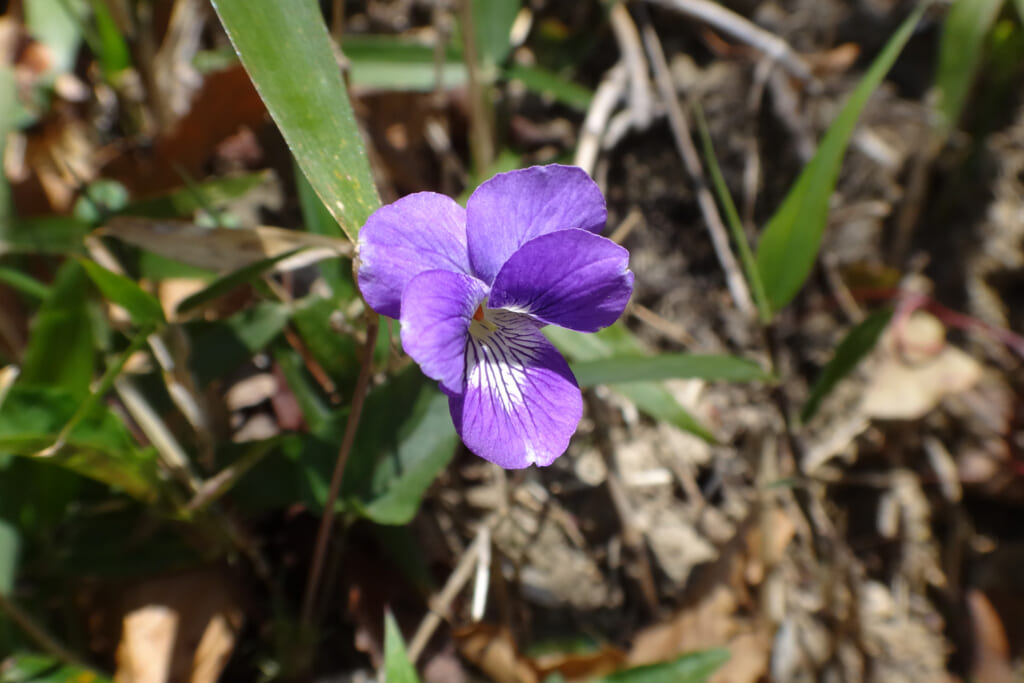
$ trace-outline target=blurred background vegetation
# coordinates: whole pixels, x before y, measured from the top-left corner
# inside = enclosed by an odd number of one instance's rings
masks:
[[[1024,314],[1024,0],[630,0],[7,0],[0,9],[0,681],[500,680],[505,681],[1019,680],[1024,673],[1021,391]],[[550,468],[505,473],[465,452],[451,426],[446,399],[402,353],[395,323],[366,310],[352,277],[355,237],[379,204],[424,189],[464,198],[493,173],[542,163],[577,163],[597,179],[609,202],[608,236],[630,249],[637,291],[622,321],[596,335],[550,331],[584,388],[585,417],[569,451]]]

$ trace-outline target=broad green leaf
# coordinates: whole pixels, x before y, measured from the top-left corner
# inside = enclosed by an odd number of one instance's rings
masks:
[[[95,367],[95,358],[92,331],[92,323],[88,310],[89,281],[82,266],[76,261],[72,260],[64,263],[58,272],[47,299],[43,303],[36,317],[22,369],[20,383],[60,388],[81,399],[88,393]]]
[[[811,272],[828,219],[828,208],[848,144],[864,106],[890,69],[910,37],[928,3],[924,2],[906,19],[876,58],[824,136],[815,155],[804,169],[761,235],[757,253],[757,264],[767,296],[774,310],[779,310],[795,296]]]
[[[295,308],[293,319],[295,327],[310,353],[330,376],[337,383],[347,391],[356,379],[360,366],[357,357],[358,344],[352,334],[336,330],[331,322],[331,317],[342,305],[335,299],[308,297]]]
[[[593,386],[599,384],[616,384],[624,382],[653,381],[672,379],[702,379],[712,381],[750,382],[767,381],[772,378],[756,362],[735,356],[694,354],[662,354],[654,356],[640,356],[634,354],[614,356],[597,360],[572,363],[571,368],[580,386]]]
[[[176,189],[164,194],[130,202],[120,212],[129,215],[142,216],[153,219],[171,219],[191,216],[195,211],[211,206],[218,206],[227,201],[241,197],[267,181],[270,176],[269,170],[220,177],[188,187]]]
[[[544,329],[544,333],[561,352],[577,363],[589,363],[615,357],[643,357],[644,350],[641,344],[622,323],[619,322],[594,334],[585,334],[551,326]],[[638,409],[651,417],[664,421],[710,442],[715,441],[712,433],[679,404],[670,392],[660,382],[625,382],[614,385],[613,390],[630,399]]]
[[[968,99],[969,92],[982,60],[986,44],[986,38],[1003,4],[1003,0],[954,0],[943,24],[935,82],[939,93],[938,109],[941,120],[940,129],[943,136],[947,135],[957,124]]]
[[[279,303],[263,302],[216,323],[198,322],[187,326],[192,332],[193,350],[189,360],[199,386],[204,386],[213,380],[233,371],[270,343],[281,331],[288,322],[291,312],[288,306]]]
[[[107,300],[124,308],[128,313],[135,324],[140,326],[165,322],[162,306],[155,296],[144,290],[133,280],[125,276],[108,270],[92,261],[83,258],[79,262]]]
[[[9,595],[13,588],[18,564],[20,544],[20,535],[18,529],[10,522],[0,517],[0,595]]]
[[[618,672],[598,679],[597,683],[704,683],[731,657],[727,649],[712,649],[685,654],[672,661],[641,666]]]
[[[394,36],[369,35],[346,37],[342,49],[350,62],[351,82],[353,86],[376,90],[430,92],[438,88],[449,89],[464,87],[468,78],[466,68],[459,51],[452,47],[446,48],[439,68],[436,62],[434,47]]]
[[[1022,22],[1024,22],[1024,0],[1014,0],[1015,5],[1018,13]]]
[[[12,268],[0,266],[0,281],[14,289],[36,299],[43,300],[49,296],[50,288],[36,279],[19,270]]]
[[[85,5],[83,0],[33,0],[24,4],[26,26],[31,35],[48,48],[52,65],[47,76],[51,78],[57,74],[72,71],[81,41],[81,29],[85,15]]]
[[[176,311],[179,315],[184,315],[226,294],[241,285],[250,283],[280,262],[292,256],[302,249],[301,247],[255,262],[217,279],[206,287],[182,301],[178,305]]]
[[[419,678],[416,673],[415,669],[406,652],[406,647],[400,631],[389,609],[385,614],[384,672],[384,680],[388,683],[419,683]]]
[[[24,386],[16,383],[9,393],[0,414],[0,453],[32,457],[38,462],[58,465],[114,487],[142,501],[153,502],[160,498],[164,483],[158,471],[154,451],[140,449],[120,419],[104,405],[94,405],[65,438],[65,446],[52,456],[44,457],[35,455],[52,445],[63,428],[77,411],[80,399],[55,387]]]
[[[577,83],[564,79],[557,74],[541,67],[521,65],[516,64],[509,67],[505,72],[506,77],[511,80],[518,80],[530,91],[542,96],[551,98],[559,103],[580,111],[586,111],[593,97],[593,91]]]
[[[472,0],[472,8],[475,40],[480,62],[486,73],[496,74],[497,67],[503,63],[511,50],[511,29],[521,6],[521,0]]]
[[[110,679],[89,669],[63,663],[51,656],[21,653],[0,661],[0,683],[112,683]]]
[[[367,397],[354,446],[345,473],[342,496],[345,502],[359,514],[379,524],[405,524],[414,516],[427,489],[453,457],[458,440],[451,421],[447,398],[437,390],[435,383],[425,379],[416,367],[410,366],[376,389]]]
[[[807,422],[814,416],[823,400],[845,376],[849,374],[874,347],[891,320],[892,309],[883,309],[873,313],[853,328],[836,348],[833,357],[828,363],[815,383],[801,411],[801,421]]]
[[[355,242],[360,228],[380,204],[364,147],[317,3],[312,0],[295,0],[285,3],[274,0],[214,0],[214,6],[241,60],[304,173],[324,203],[349,237]]]

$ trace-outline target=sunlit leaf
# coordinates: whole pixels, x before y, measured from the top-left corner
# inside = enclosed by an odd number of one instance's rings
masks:
[[[563,354],[576,363],[590,363],[618,356],[633,358],[644,355],[645,351],[642,345],[622,323],[619,322],[594,334],[585,334],[551,326],[544,329],[545,334]],[[639,410],[650,416],[664,421],[708,441],[715,441],[712,433],[687,411],[660,382],[641,382],[621,382],[614,386],[614,390],[630,399]]]
[[[779,310],[795,296],[812,270],[828,219],[829,204],[841,167],[845,152],[861,112],[872,94],[883,80],[912,34],[927,4],[923,2],[903,23],[876,58],[824,136],[815,155],[803,170],[761,235],[757,251],[757,263],[766,294],[774,310]]]
[[[351,82],[354,87],[371,90],[430,92],[439,87],[443,89],[453,89],[465,86],[468,78],[466,68],[459,51],[451,46],[445,49],[439,68],[437,63],[433,46],[394,36],[381,35],[347,36],[344,43],[344,52],[351,64]]]
[[[415,669],[406,652],[406,647],[400,631],[389,609],[385,614],[384,672],[387,683],[418,683],[420,679],[417,675]]]
[[[599,384],[615,384],[623,382],[654,381],[669,379],[702,379],[712,381],[748,382],[769,380],[770,376],[756,362],[736,356],[692,354],[661,354],[654,356],[619,355],[592,361],[584,361],[571,364],[571,368],[580,386],[593,386]]]
[[[504,62],[511,49],[511,29],[522,4],[520,0],[473,0],[472,9],[476,45],[481,66],[488,71],[493,71]]]
[[[214,0],[214,6],[241,60],[304,173],[328,209],[354,242],[366,218],[380,205],[363,143],[332,51],[328,34],[317,3],[312,0],[295,0],[285,3],[274,0]]]
[[[92,261],[83,258],[80,262],[86,272],[107,300],[120,306],[126,310],[136,325],[154,324],[164,322],[163,310],[157,298],[144,290],[134,281],[124,276],[106,269]]]
[[[801,420],[805,422],[811,419],[816,413],[822,401],[844,377],[848,375],[875,346],[879,338],[888,325],[892,315],[892,309],[883,309],[873,313],[853,328],[836,348],[833,357],[822,371],[801,411]]]

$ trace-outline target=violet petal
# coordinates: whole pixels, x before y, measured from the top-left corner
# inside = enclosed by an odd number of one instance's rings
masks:
[[[470,259],[476,275],[490,285],[506,260],[526,242],[546,233],[573,228],[599,233],[605,225],[606,211],[604,199],[596,183],[580,167],[549,165],[538,166],[497,175],[479,186],[467,202],[467,235]]]
[[[581,230],[563,230],[538,237],[526,243],[508,259],[495,278],[488,306],[528,313],[542,322],[584,332],[593,332],[612,324],[622,313],[632,293],[634,276],[628,269],[629,254],[626,249],[601,236]]]
[[[487,292],[487,287],[477,279],[467,275],[440,270],[431,270],[419,274],[408,283],[402,300],[401,337],[403,348],[420,366],[425,375],[440,382],[445,391],[461,393],[463,386],[467,340],[473,316]]]
[[[391,204],[383,206],[370,216],[359,235],[359,286],[368,305],[380,314],[395,318],[400,318],[403,291],[411,279],[426,270],[442,270],[471,274],[466,243],[466,217],[464,209],[450,198],[436,193],[422,192],[406,196]]]
[[[537,323],[527,316],[505,311],[490,311],[489,318],[496,328],[485,334],[471,333],[467,347],[465,392],[460,395],[449,393],[449,405],[455,427],[467,447],[477,455],[507,469],[518,469],[533,465],[547,466],[565,451],[582,415],[582,396],[566,361],[538,330]]]

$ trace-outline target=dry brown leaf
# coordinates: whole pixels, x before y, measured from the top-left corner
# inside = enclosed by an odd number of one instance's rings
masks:
[[[117,668],[115,680],[121,683],[154,683],[185,681],[192,683],[212,683],[217,680],[234,647],[236,631],[240,628],[243,617],[231,584],[226,577],[214,570],[197,570],[173,576],[150,579],[128,589],[121,598],[124,608],[121,637],[117,650]]]
[[[458,649],[464,657],[475,665],[496,683],[536,683],[540,680],[537,672],[530,663],[518,650],[508,628],[481,622],[458,630],[453,633]]]
[[[968,355],[956,348],[945,344],[945,330],[936,318],[924,312],[916,312],[902,324],[894,324],[886,331],[878,351],[878,362],[874,367],[861,404],[861,412],[868,417],[878,419],[911,420],[922,417],[935,408],[943,398],[967,390],[980,379],[982,372],[980,364]]]
[[[194,266],[222,272],[233,271],[261,260],[304,247],[302,251],[276,264],[272,272],[284,272],[326,259],[352,255],[352,245],[344,240],[309,233],[266,226],[250,228],[206,228],[189,222],[161,221],[131,217],[116,217],[99,230],[99,234],[111,236],[165,257]]]
[[[1009,645],[1004,627],[998,614],[984,593],[973,588],[965,594],[973,634],[974,648],[974,655],[971,667],[971,680],[988,683],[1012,683],[1015,679],[1009,656]]]

